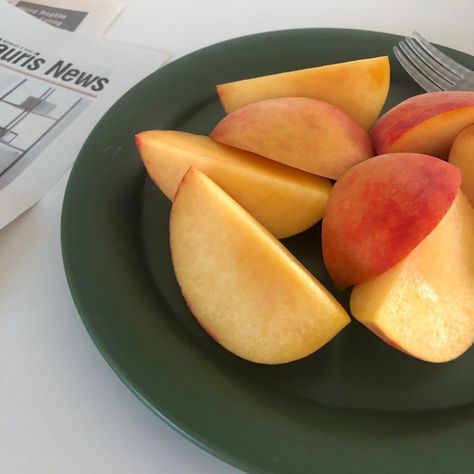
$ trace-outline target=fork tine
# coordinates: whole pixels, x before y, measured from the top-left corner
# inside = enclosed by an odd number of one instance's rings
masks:
[[[435,72],[426,64],[422,61],[415,51],[412,50],[407,42],[403,41],[399,43],[399,47],[401,50],[410,61],[418,70],[441,90],[445,90],[451,87],[452,85],[451,83],[445,80]]]
[[[433,57],[436,61],[449,70],[461,78],[467,74],[471,72],[471,70],[458,63],[435,47],[430,43],[422,36],[418,32],[414,31],[413,35],[416,40],[425,51]]]
[[[427,77],[420,73],[420,71],[406,58],[405,54],[401,51],[399,47],[395,46],[393,50],[398,60],[408,73],[424,90],[429,91],[440,91],[441,88],[432,83]]]
[[[399,48],[416,69],[440,90],[444,90],[451,86],[451,83],[445,81],[426,64],[422,61],[415,51],[414,52],[405,39],[398,44]]]
[[[399,43],[399,47],[413,64],[424,75],[433,83],[438,86],[442,90],[446,90],[452,87],[453,83],[450,82],[441,77],[438,73],[431,68],[429,64],[426,64],[418,54],[417,51],[412,49],[407,38],[406,40]]]
[[[422,61],[437,74],[442,78],[446,80],[451,86],[455,84],[459,79],[459,77],[436,61],[432,56],[425,51],[415,39],[411,38],[405,38],[405,41],[408,45],[413,51],[420,59]]]

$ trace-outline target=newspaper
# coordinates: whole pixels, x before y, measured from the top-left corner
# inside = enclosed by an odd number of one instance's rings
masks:
[[[37,202],[64,173],[74,161],[85,139],[106,110],[122,95],[137,82],[158,68],[165,61],[165,55],[150,49],[143,49],[119,43],[93,39],[77,34],[50,27],[4,1],[0,0],[0,228]]]
[[[115,0],[31,0],[27,1],[19,0],[8,0],[11,4],[15,5],[27,13],[55,27],[66,30],[71,32],[75,31],[92,36],[101,37],[125,7],[125,3]]]

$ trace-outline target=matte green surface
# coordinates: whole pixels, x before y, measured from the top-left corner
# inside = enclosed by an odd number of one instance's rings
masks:
[[[170,204],[148,180],[134,146],[134,133],[154,127],[208,133],[223,114],[215,93],[215,84],[257,75],[391,53],[391,47],[401,39],[396,35],[340,29],[306,29],[273,32],[245,37],[208,47],[174,62],[147,78],[116,103],[94,130],[82,150],[70,178],[63,209],[62,237],[64,261],[71,291],[82,318],[96,345],[119,376],[152,410],[201,447],[248,472],[289,473],[443,473],[472,474],[474,470],[473,440],[474,434],[474,349],[452,363],[437,365],[423,363],[394,350],[355,321],[318,353],[299,362],[273,367],[256,365],[237,358],[213,342],[194,320],[183,301],[172,271],[168,241],[168,217]],[[303,234],[284,241],[287,246],[347,306],[348,294],[335,291],[321,262],[319,224]],[[392,83],[387,108],[421,91],[391,57]],[[473,57],[449,50],[449,54],[474,69]]]

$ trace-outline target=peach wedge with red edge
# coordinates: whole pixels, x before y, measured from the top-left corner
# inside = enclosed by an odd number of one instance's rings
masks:
[[[396,153],[378,156],[357,165],[344,174],[334,187],[329,199],[323,216],[322,235],[323,257],[327,268],[336,285],[341,288],[361,283],[388,270],[411,252],[436,226],[444,216],[452,204],[460,187],[461,177],[458,169],[448,163],[431,156],[411,153]]]
[[[460,131],[474,122],[474,92],[449,91],[447,92],[431,92],[409,98],[383,115],[375,124],[371,131],[371,136],[377,154],[382,154],[396,152],[411,152],[428,154],[447,160],[450,148],[455,138]]]
[[[286,237],[302,232],[320,220],[332,186],[329,180],[283,165],[248,152],[216,143],[208,137],[179,131],[157,131],[140,132],[136,137],[138,148],[149,175],[168,198],[172,199],[183,176],[190,167],[194,166],[212,179],[245,208],[251,214],[278,238]]]
[[[336,179],[346,170],[358,162],[365,160],[373,155],[372,147],[368,134],[359,124],[338,108],[328,103],[312,99],[297,97],[285,97],[256,102],[242,107],[223,118],[212,131],[211,137],[218,142],[256,153],[286,165],[328,178]]]
[[[462,182],[461,187],[473,206],[474,206],[474,124],[461,131],[460,133],[456,138],[451,148],[448,161],[460,169],[462,177]]]
[[[346,312],[326,289],[255,219],[210,179],[192,167],[184,177],[174,198],[170,220],[170,240],[172,259],[177,280],[190,310],[207,333],[229,351],[247,360],[267,364],[276,364],[290,362],[311,354],[332,339],[350,320]]]
[[[404,259],[386,272],[354,287],[351,297],[351,313],[360,321],[389,344],[417,358],[431,362],[446,362],[456,358],[470,348],[474,341],[474,212],[464,194],[460,191],[452,206],[432,232]]]
[[[230,113],[247,104],[277,97],[304,97],[321,100],[337,106],[365,128],[369,129],[378,117],[386,100],[390,82],[390,64],[387,56],[382,56],[339,63],[257,77],[218,85],[217,90],[222,104],[226,112]]]

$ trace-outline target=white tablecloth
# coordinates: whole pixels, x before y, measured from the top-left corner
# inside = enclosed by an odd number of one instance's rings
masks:
[[[60,214],[67,175],[49,193],[41,202],[0,232],[0,474],[57,474],[234,473],[238,471],[209,455],[180,436],[154,415],[125,387],[104,361],[86,332],[71,299],[63,271],[60,247]],[[262,31],[302,27],[348,27],[407,34],[416,29],[429,39],[474,54],[473,24],[474,6],[471,0],[436,1],[432,0],[306,0],[229,0],[225,1],[209,0],[135,0],[127,2],[127,8],[106,36],[112,39],[161,49],[176,58],[201,47],[229,38]]]

